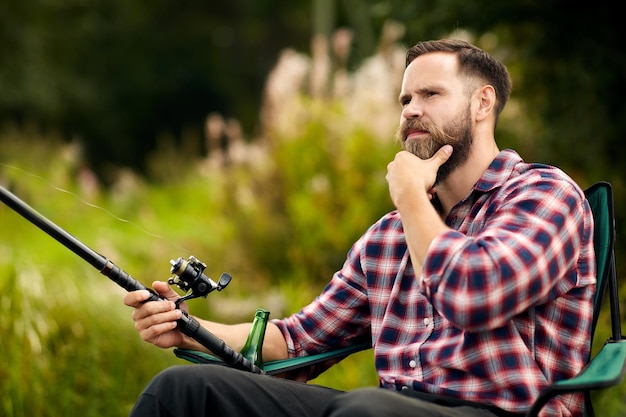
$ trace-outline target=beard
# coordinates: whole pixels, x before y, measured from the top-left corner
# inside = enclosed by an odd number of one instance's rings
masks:
[[[421,159],[429,159],[443,146],[449,143],[453,148],[453,152],[449,159],[439,168],[436,178],[435,185],[444,180],[457,168],[468,160],[473,139],[471,131],[470,110],[468,105],[466,112],[456,117],[452,122],[441,128],[429,122],[425,122],[416,119],[404,120],[396,133],[396,138],[401,141],[403,150],[409,151]],[[407,133],[416,130],[420,130],[428,133],[428,136],[407,140]]]

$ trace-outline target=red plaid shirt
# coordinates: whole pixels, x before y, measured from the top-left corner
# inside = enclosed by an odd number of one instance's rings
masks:
[[[508,411],[522,413],[528,409],[541,390],[552,382],[573,376],[581,370],[589,356],[595,273],[592,215],[581,188],[555,167],[525,163],[514,151],[505,150],[498,155],[467,197],[453,208],[444,221],[454,230],[439,235],[431,244],[419,280],[411,264],[399,213],[395,210],[381,218],[352,247],[341,270],[337,272],[319,297],[299,312],[283,320],[274,320],[286,338],[290,357],[312,354],[371,338],[381,386],[393,389],[409,388],[493,405]],[[583,403],[581,395],[566,395],[551,401],[543,410],[546,416],[582,416]],[[312,378],[319,368],[298,378]]]

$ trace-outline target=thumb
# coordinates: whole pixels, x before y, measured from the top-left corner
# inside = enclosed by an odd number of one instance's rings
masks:
[[[181,296],[173,290],[166,282],[160,281],[155,281],[153,284],[153,289],[161,296],[171,301],[175,301],[177,299]]]
[[[438,167],[442,165],[448,160],[451,155],[453,151],[453,147],[450,145],[443,145],[431,158],[431,160],[437,163],[438,163]]]

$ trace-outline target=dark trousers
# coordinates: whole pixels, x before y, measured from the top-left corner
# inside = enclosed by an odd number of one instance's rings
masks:
[[[373,388],[344,392],[312,384],[301,383],[265,375],[258,375],[218,365],[184,365],[166,369],[155,377],[140,396],[131,413],[131,417],[194,417],[209,416],[248,417],[365,417],[369,416],[402,417],[438,416],[445,417],[491,417],[499,415],[489,410],[460,403],[442,402],[419,393],[390,391],[385,389]]]

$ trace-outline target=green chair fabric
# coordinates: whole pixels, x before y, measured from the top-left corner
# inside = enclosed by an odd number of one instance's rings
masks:
[[[592,341],[605,294],[609,290],[612,334],[599,352],[589,361],[587,366],[575,377],[554,383],[541,394],[525,416],[529,417],[537,416],[543,406],[555,396],[566,393],[585,392],[585,413],[587,417],[595,416],[590,395],[592,390],[610,387],[619,384],[626,372],[626,339],[621,332],[618,291],[614,252],[615,226],[612,188],[609,182],[599,182],[588,188],[585,193],[594,217],[594,246],[596,254],[597,272],[597,286],[594,301],[594,314],[590,339]],[[265,362],[262,369],[269,374],[281,374],[305,366],[309,366],[326,361],[339,359],[351,354],[371,347],[370,343],[364,343],[310,356]],[[207,363],[220,360],[208,354],[181,349],[175,349],[175,354],[179,357],[195,363]]]
[[[306,356],[281,360],[268,361],[264,362],[262,368],[265,373],[272,375],[278,375],[307,366],[310,366],[332,360],[338,360],[353,353],[371,348],[371,343],[361,343],[313,355]],[[181,358],[193,363],[202,364],[222,361],[217,357],[201,352],[177,348],[174,351],[177,357]]]

